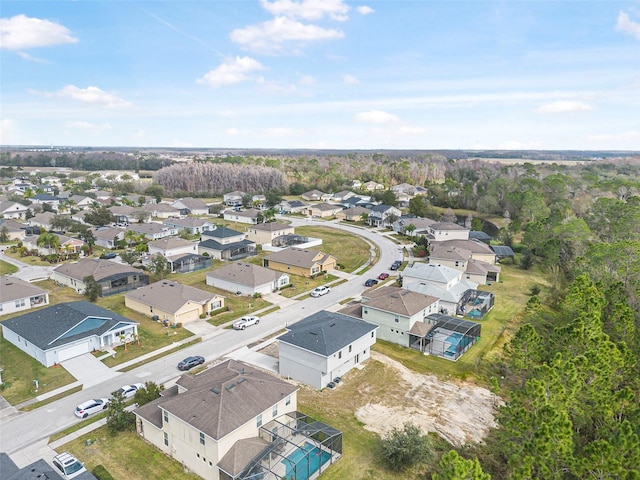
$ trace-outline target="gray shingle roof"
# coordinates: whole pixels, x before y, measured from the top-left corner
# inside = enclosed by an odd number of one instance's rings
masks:
[[[316,264],[323,264],[332,256],[313,250],[305,250],[294,248],[286,248],[286,249],[276,252],[264,257],[264,260],[273,261],[298,267],[309,268]]]
[[[197,288],[166,280],[161,281],[148,285],[126,293],[125,297],[138,301],[142,303],[168,312],[175,313],[187,303],[192,302],[202,305],[207,303],[217,297],[217,295]]]
[[[151,421],[157,421],[158,409],[163,409],[190,425],[197,430],[218,441],[249,421],[255,421],[255,417],[283,399],[297,391],[298,387],[270,375],[241,362],[228,360],[197,375],[187,374],[178,379],[177,384],[188,391],[171,397],[158,399],[135,410],[135,414]]]
[[[0,279],[0,303],[44,294],[49,292],[48,291],[15,277],[3,276]]]
[[[397,287],[385,286],[367,293],[367,301],[363,295],[363,304],[376,309],[410,317],[423,310],[438,301],[438,298],[429,295],[425,295]]]
[[[11,330],[43,350],[49,350],[78,340],[96,335],[101,335],[120,323],[135,324],[132,320],[95,305],[87,301],[78,301],[58,304],[3,321],[2,326]],[[78,329],[78,333],[73,333],[73,328],[78,326],[86,320],[89,322]],[[105,321],[97,321],[87,320],[90,316]]]
[[[275,280],[285,274],[261,266],[240,262],[235,262],[207,273],[207,277],[211,277],[217,279],[251,287],[255,287],[275,282]]]
[[[278,338],[279,342],[290,344],[325,356],[331,355],[378,328],[376,325],[342,314],[323,310],[312,315],[288,327],[289,331]]]
[[[220,226],[212,231],[202,232],[202,237],[217,238],[228,238],[237,236],[245,234],[224,226]]]
[[[131,274],[140,275],[144,275],[144,272],[130,266],[106,260],[100,259],[85,258],[79,261],[61,265],[53,270],[55,272],[74,279],[82,281],[86,277],[92,275],[97,282],[109,278],[131,275]]]

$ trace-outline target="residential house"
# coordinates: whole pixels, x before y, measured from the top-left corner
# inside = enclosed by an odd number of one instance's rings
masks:
[[[397,194],[398,193],[404,194],[409,197],[413,197],[417,194],[417,190],[415,186],[407,183],[400,183],[402,184],[395,185],[390,187],[390,190]]]
[[[143,235],[147,240],[153,241],[172,236],[177,236],[179,232],[177,228],[165,226],[161,224],[153,222],[140,224],[138,223],[134,223],[127,226],[127,230],[132,230]]]
[[[255,208],[262,210],[266,209],[266,196],[261,194],[255,194],[257,195],[252,195],[251,199],[252,205]]]
[[[360,190],[362,187],[362,182],[359,180],[352,180],[352,183],[351,188],[358,190]]]
[[[143,195],[137,195],[131,194],[133,195],[127,195],[122,197],[122,200],[127,202],[130,204],[135,206],[152,205],[157,203],[157,198],[153,196]]]
[[[95,245],[99,246],[103,248],[112,249],[117,248],[119,242],[123,242],[126,230],[120,227],[98,227],[92,229],[95,240]]]
[[[90,213],[92,213],[88,210],[81,210],[74,213],[70,214],[70,219],[76,222],[83,224],[88,224],[85,219],[85,216]]]
[[[0,470],[3,480],[64,480],[60,471],[55,471],[45,460],[41,458],[21,468],[20,469],[6,453],[0,451]],[[76,480],[98,480],[95,476],[87,470],[86,470],[73,477]]]
[[[151,216],[148,211],[140,207],[134,207],[126,205],[122,205],[118,206],[114,206],[107,208],[115,217],[115,222],[118,224],[130,224],[142,222],[151,222]]]
[[[6,314],[38,307],[44,306],[49,304],[49,291],[43,289],[16,277],[4,276],[0,276],[0,315]]]
[[[436,245],[440,248],[455,248],[467,250],[471,252],[471,257],[472,259],[488,263],[494,265],[497,261],[497,256],[494,250],[489,246],[483,242],[474,240],[446,240],[438,242],[432,242],[431,245],[432,250]]]
[[[28,225],[33,226],[41,227],[47,230],[51,230],[52,226],[51,224],[53,220],[56,216],[56,214],[52,212],[41,212],[34,215],[34,216],[27,220]]]
[[[413,236],[428,235],[430,226],[437,222],[432,219],[406,215],[404,215],[399,219],[393,223],[392,228],[395,232]],[[414,226],[413,230],[409,228],[410,224]]]
[[[28,210],[30,210],[30,207],[23,205],[19,203],[5,200],[6,201],[0,201],[0,216],[5,219],[24,219]]]
[[[61,203],[61,199],[57,196],[46,193],[40,193],[33,196],[29,199],[32,203],[32,205],[43,205],[41,206],[48,205],[53,211],[58,211],[59,207]]]
[[[402,212],[397,207],[386,205],[374,205],[369,211],[368,223],[372,226],[381,227],[391,226],[397,219],[401,217]]]
[[[323,192],[316,189],[310,191],[304,192],[301,196],[302,199],[308,201],[319,201],[321,200],[323,195],[325,195],[324,192]]]
[[[224,297],[220,295],[193,287],[166,280],[162,280],[126,293],[124,297],[126,307],[150,317],[166,321],[172,324],[180,323],[185,324],[189,322],[208,315],[213,311],[224,307]]]
[[[96,201],[92,198],[87,196],[81,195],[72,195],[67,199],[67,203],[76,208],[82,210],[90,208],[96,204]]]
[[[439,299],[435,297],[392,286],[385,286],[367,291],[362,298],[361,311],[359,317],[368,322],[378,326],[377,337],[406,347],[411,347],[410,334],[417,322],[423,323],[428,315],[439,312]]]
[[[299,381],[318,389],[325,388],[335,377],[341,377],[370,358],[370,350],[376,339],[377,325],[339,313],[322,310],[288,326],[286,333],[278,337],[279,365],[280,375]]]
[[[63,255],[75,255],[80,254],[85,243],[84,241],[79,239],[60,234],[52,234],[58,237],[58,245],[56,246],[38,245],[37,243],[39,236],[37,235],[26,236],[23,241],[23,245],[30,250],[37,250],[42,255],[52,255],[56,254]]]
[[[228,206],[236,206],[241,205],[244,197],[247,193],[240,191],[234,191],[223,194],[223,203]]]
[[[198,252],[202,255],[207,255],[214,259],[220,260],[233,261],[256,255],[257,249],[255,242],[245,239],[245,234],[222,226],[213,231],[205,232],[201,235],[202,240],[198,245]]]
[[[287,457],[308,456],[310,452],[302,450],[306,446],[319,454],[318,461],[313,462],[313,469],[320,473],[340,457],[342,450],[342,436],[340,432],[296,411],[298,387],[241,362],[228,360],[197,374],[184,374],[177,381],[175,386],[162,392],[161,397],[134,410],[137,432],[144,439],[200,477],[209,480],[245,480],[261,478],[312,478],[314,472],[308,471],[312,462],[287,463]]]
[[[456,314],[459,306],[463,300],[466,292],[477,288],[478,284],[464,278],[462,271],[442,265],[418,263],[414,263],[403,271],[403,288],[412,291],[438,298],[440,307],[440,313]]]
[[[76,262],[66,263],[54,268],[51,279],[58,283],[75,289],[78,293],[82,293],[86,290],[85,278],[91,276],[101,287],[100,296],[107,296],[137,288],[149,284],[149,276],[142,271],[127,265],[107,260],[91,258],[86,258]]]
[[[450,240],[469,240],[469,229],[452,222],[438,222],[428,226],[428,234],[431,240],[435,242]]]
[[[344,200],[339,202],[339,205],[346,209],[358,207],[361,207],[369,209],[375,205],[370,196],[357,195],[359,196],[350,197]]]
[[[297,200],[284,200],[275,207],[282,213],[288,214],[295,213],[305,213],[309,205],[308,203]]]
[[[141,207],[144,210],[149,213],[152,217],[164,219],[173,217],[176,218],[182,217],[181,210],[174,207],[167,203],[162,202],[155,204],[146,204]]]
[[[209,212],[209,208],[205,202],[199,199],[188,197],[184,198],[178,199],[171,203],[171,206],[178,209],[182,215],[207,215]]]
[[[80,301],[57,304],[2,321],[3,338],[8,341],[47,367],[54,365],[83,354],[134,341],[138,334],[138,323],[86,301]]]
[[[246,238],[251,241],[255,242],[257,244],[267,244],[271,245],[275,238],[285,235],[291,235],[295,234],[295,230],[292,225],[280,222],[269,222],[267,223],[262,223],[248,227],[247,228]]]
[[[332,200],[336,202],[341,202],[348,199],[349,198],[355,197],[357,195],[355,193],[348,190],[343,190],[332,195]]]
[[[479,260],[474,259],[472,251],[462,248],[451,246],[441,245],[442,242],[433,243],[429,256],[429,262],[448,266],[464,272],[466,278],[479,284],[485,284],[499,281],[500,266]]]
[[[176,228],[180,231],[185,231],[191,235],[198,235],[206,231],[211,231],[215,229],[216,225],[206,220],[195,217],[188,217],[184,218],[169,218],[163,221],[163,225],[170,227]]]
[[[17,240],[22,241],[27,235],[27,226],[19,222],[13,220],[9,220],[0,218],[0,233],[5,233],[8,240]]]
[[[263,266],[275,270],[306,277],[310,277],[323,272],[334,270],[337,264],[336,258],[332,256],[318,251],[312,250],[292,248],[288,248],[271,254],[263,258]]]
[[[308,215],[313,217],[328,218],[333,217],[343,210],[343,206],[329,203],[322,203],[309,205],[307,213]]]
[[[368,219],[369,212],[369,208],[359,207],[354,207],[350,208],[346,208],[342,210],[335,215],[337,219],[348,221],[361,221],[364,214]]]
[[[223,290],[238,294],[251,296],[256,295],[266,295],[286,286],[291,282],[288,273],[278,272],[257,265],[239,262],[232,262],[232,263],[208,272],[206,276],[206,284]]]
[[[231,221],[240,223],[253,225],[258,224],[262,217],[263,217],[263,213],[259,210],[254,208],[249,209],[240,211],[230,210],[226,210],[223,215],[224,219],[228,221]]]
[[[172,272],[185,273],[211,267],[211,258],[198,254],[198,244],[194,242],[177,237],[168,237],[148,243],[149,258],[159,254],[165,257],[170,263],[172,268]]]
[[[374,181],[367,181],[369,182],[365,182],[362,186],[363,190],[370,191],[384,190],[384,185],[376,182]]]

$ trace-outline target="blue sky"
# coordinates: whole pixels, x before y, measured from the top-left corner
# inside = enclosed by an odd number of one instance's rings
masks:
[[[172,1],[140,0],[20,1],[2,0],[0,27],[0,143],[4,145],[64,145],[87,146],[356,149],[545,149],[640,150],[640,1],[398,0],[390,1],[294,0]]]

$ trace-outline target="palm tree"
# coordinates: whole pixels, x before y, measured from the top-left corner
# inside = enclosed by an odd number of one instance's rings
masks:
[[[48,253],[51,253],[51,249],[55,249],[57,252],[57,249],[60,244],[60,240],[57,234],[51,233],[42,233],[38,238],[36,242],[37,246],[41,247],[45,247],[49,250]]]

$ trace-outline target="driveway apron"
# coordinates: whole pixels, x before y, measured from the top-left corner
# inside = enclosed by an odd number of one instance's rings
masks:
[[[83,389],[100,383],[110,378],[117,376],[120,373],[113,371],[90,353],[87,353],[64,361],[60,364],[83,385]]]

